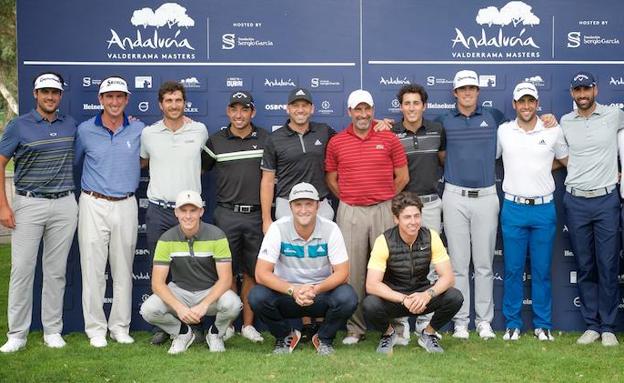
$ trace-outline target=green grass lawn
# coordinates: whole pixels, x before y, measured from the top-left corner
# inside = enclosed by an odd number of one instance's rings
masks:
[[[11,355],[0,355],[0,382],[265,382],[557,382],[624,382],[624,346],[607,349],[597,343],[583,348],[574,344],[577,334],[558,334],[555,343],[541,343],[531,336],[525,336],[513,344],[502,341],[500,333],[494,341],[480,341],[472,332],[470,342],[457,341],[445,333],[442,344],[446,351],[444,355],[428,355],[417,345],[415,336],[408,347],[396,347],[392,357],[380,356],[374,352],[379,335],[373,333],[361,344],[350,347],[342,346],[338,338],[336,344],[337,353],[330,357],[318,357],[309,344],[299,346],[292,355],[280,356],[271,355],[273,339],[268,333],[263,334],[267,339],[264,344],[254,345],[237,335],[226,343],[227,351],[222,354],[211,354],[205,344],[193,346],[187,353],[173,357],[167,354],[168,346],[155,347],[148,344],[149,334],[145,332],[132,333],[137,343],[127,346],[110,342],[107,348],[98,350],[91,348],[85,335],[79,332],[64,337],[69,345],[62,350],[52,350],[43,346],[41,331],[31,333],[26,349]],[[0,245],[0,341],[5,342],[7,293],[10,265],[9,246]]]

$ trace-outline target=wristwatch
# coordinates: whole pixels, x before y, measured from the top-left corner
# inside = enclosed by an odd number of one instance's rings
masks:
[[[425,291],[430,295],[431,298],[434,298],[436,295],[436,293],[434,289],[433,288],[429,288],[429,289]]]
[[[287,295],[292,296],[293,296],[294,292],[294,288],[291,286],[287,289],[286,293]]]

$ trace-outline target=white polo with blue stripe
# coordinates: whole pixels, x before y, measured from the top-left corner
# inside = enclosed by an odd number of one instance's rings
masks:
[[[274,264],[274,272],[277,277],[291,283],[300,284],[319,284],[332,274],[332,265],[340,264],[348,261],[348,256],[341,231],[335,223],[317,215],[315,229],[307,241],[300,237],[295,230],[292,216],[286,216],[272,223],[264,238],[258,258]]]

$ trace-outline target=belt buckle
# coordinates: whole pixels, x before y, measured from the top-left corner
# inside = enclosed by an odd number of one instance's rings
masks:
[[[597,192],[601,190],[599,189],[594,189],[596,190],[591,190],[585,191],[586,198],[587,197],[592,197],[596,196]]]
[[[237,205],[238,207],[238,212],[243,213],[251,213],[252,207],[251,205]]]
[[[529,205],[535,205],[535,203],[536,199],[532,199],[526,198],[524,200],[524,204]]]
[[[479,196],[479,191],[477,190],[468,190],[467,192],[467,196],[470,198],[478,198]]]

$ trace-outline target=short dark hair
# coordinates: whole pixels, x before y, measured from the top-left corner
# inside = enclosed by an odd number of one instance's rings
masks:
[[[168,93],[172,93],[176,91],[181,91],[183,100],[186,101],[186,95],[184,86],[178,82],[174,81],[165,81],[160,87],[158,93],[158,98],[159,102],[162,102],[164,98],[164,95]]]
[[[404,191],[394,196],[391,202],[391,211],[395,217],[399,217],[400,213],[407,207],[414,206],[418,208],[418,210],[422,212],[423,204],[419,197],[415,193],[407,191]]]
[[[54,75],[58,77],[62,85],[65,85],[65,82],[61,74],[51,71],[44,71],[34,76],[32,83],[33,88],[34,88],[36,80],[41,76],[45,74],[50,74]]]
[[[418,84],[407,84],[402,87],[397,94],[398,103],[402,103],[403,97],[406,93],[416,93],[420,95],[422,103],[426,104],[428,100],[428,95],[424,87]]]

